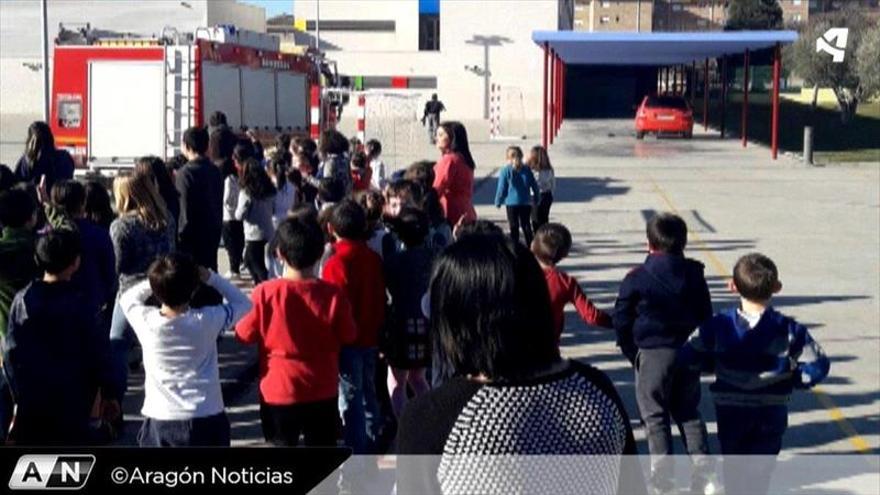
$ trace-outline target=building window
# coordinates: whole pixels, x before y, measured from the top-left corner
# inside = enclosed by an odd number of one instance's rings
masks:
[[[601,7],[604,8],[608,8],[611,6],[611,2],[609,1],[601,1]]]
[[[798,6],[800,6],[802,2],[800,1],[802,0],[793,0],[793,5]]]
[[[673,4],[672,6],[672,10],[675,11],[681,11],[682,9],[682,5],[678,4]]]
[[[601,16],[600,21],[601,24],[605,24],[610,23],[610,16]]]
[[[440,0],[419,0],[419,51],[439,51],[440,47]]]

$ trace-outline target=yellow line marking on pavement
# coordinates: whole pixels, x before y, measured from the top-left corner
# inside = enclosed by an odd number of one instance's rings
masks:
[[[811,390],[818,400],[827,410],[830,416],[844,433],[848,436],[848,439],[853,447],[862,454],[871,454],[871,448],[864,438],[860,436],[853,426],[847,421],[845,416],[823,389],[816,387]]]
[[[852,446],[861,454],[869,454],[871,449],[868,443],[847,420],[845,416],[823,389],[816,387],[811,390],[821,405],[825,408],[832,419],[846,436]],[[702,248],[709,262],[718,275],[725,278],[729,278],[728,271],[715,254],[709,250],[708,246],[696,232],[688,231],[689,237]],[[666,193],[653,178],[649,178],[654,190],[673,213],[680,216],[679,211]]]
[[[729,278],[728,271],[725,266],[712,251],[709,250],[708,246],[696,232],[688,231],[688,237],[693,239],[704,251],[709,262],[718,275],[724,278]],[[672,212],[681,217],[680,213],[666,193],[653,179],[650,179],[654,189],[660,196]]]

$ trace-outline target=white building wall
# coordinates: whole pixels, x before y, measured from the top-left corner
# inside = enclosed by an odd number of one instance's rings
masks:
[[[371,51],[382,50],[405,51],[418,50],[418,0],[322,0],[320,4],[320,19],[325,20],[356,20],[361,21],[370,20],[395,21],[395,33],[377,32],[361,32],[320,30],[322,46],[328,50],[340,49],[347,51]],[[317,20],[317,0],[294,0],[292,5],[295,19]]]
[[[381,33],[321,32],[321,38],[341,49],[327,52],[329,57],[337,62],[339,73],[366,76],[433,76],[437,78],[437,94],[448,110],[444,118],[466,120],[484,119],[484,78],[465,67],[484,69],[484,48],[474,36],[496,39],[497,45],[489,48],[490,83],[519,88],[523,96],[527,125],[534,129],[542,116],[543,53],[531,40],[532,30],[557,30],[560,22],[560,0],[440,0],[440,51],[418,51],[418,2],[413,0],[336,0],[321,2],[321,20],[345,20],[366,19],[397,20],[397,43],[391,47]],[[294,16],[299,19],[313,20],[315,15],[315,0],[294,0]]]

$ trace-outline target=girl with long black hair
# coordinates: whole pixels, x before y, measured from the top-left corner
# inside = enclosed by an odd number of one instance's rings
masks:
[[[274,233],[272,218],[276,189],[263,166],[254,158],[250,158],[245,161],[241,177],[241,188],[235,213],[235,219],[243,221],[245,244],[244,261],[253,279],[255,285],[268,279],[268,272],[265,261],[265,248]]]
[[[30,182],[38,186],[45,176],[45,190],[49,192],[57,180],[73,178],[74,166],[73,160],[69,153],[63,150],[56,149],[53,133],[47,123],[35,120],[28,128],[25,151],[17,163],[14,172],[18,180]]]

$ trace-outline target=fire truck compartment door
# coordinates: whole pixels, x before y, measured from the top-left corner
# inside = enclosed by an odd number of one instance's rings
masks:
[[[253,69],[246,67],[241,67],[242,91],[242,113],[243,125],[262,128],[267,127],[273,130],[276,125],[275,80],[273,71],[260,69]]]
[[[89,103],[88,154],[90,158],[102,161],[109,159],[128,162],[137,157],[147,155],[163,156],[165,149],[165,73],[163,61],[94,61],[89,64]]]
[[[202,67],[202,80],[205,122],[214,111],[221,111],[226,115],[228,125],[233,129],[238,129],[242,124],[241,84],[239,68],[234,65],[203,62]]]
[[[278,95],[277,102],[278,125],[284,127],[291,127],[295,129],[305,130],[308,128],[307,121],[307,83],[305,75],[282,72],[277,72],[277,91]]]

